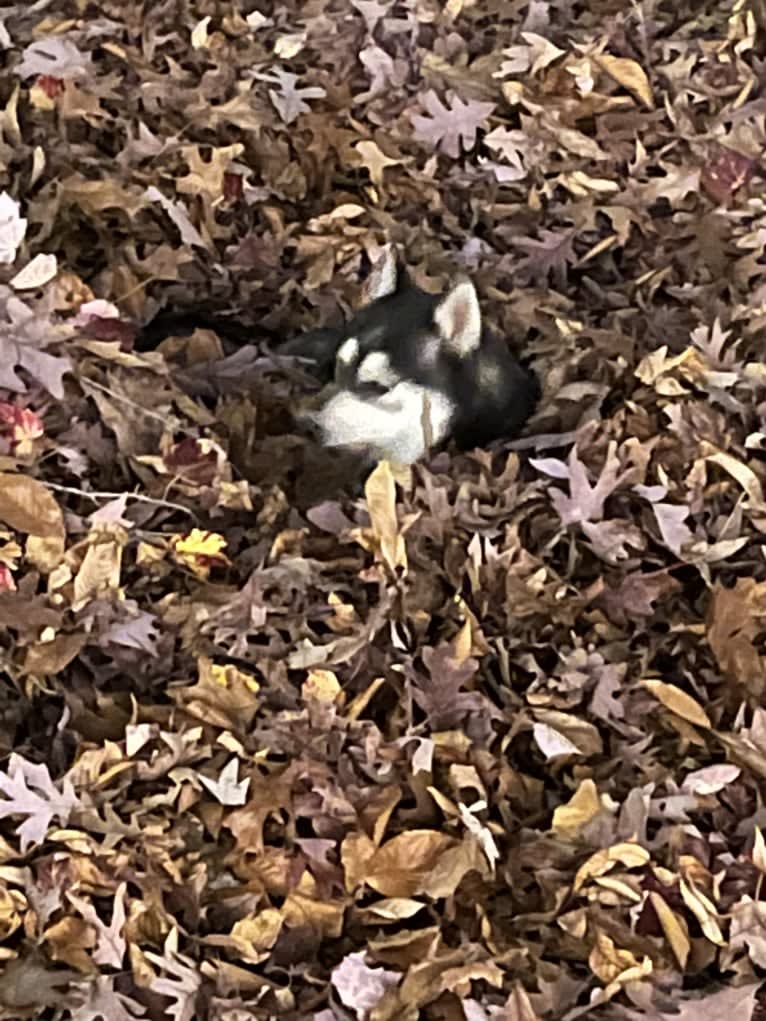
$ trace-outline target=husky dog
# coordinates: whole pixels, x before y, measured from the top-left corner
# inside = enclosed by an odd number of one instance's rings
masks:
[[[513,358],[505,343],[483,331],[477,294],[471,280],[459,277],[443,297],[432,296],[412,284],[404,271],[399,270],[393,246],[389,245],[373,268],[363,293],[364,305],[345,326],[311,331],[282,344],[278,353],[305,358],[313,362],[317,375],[331,380],[318,396],[301,409],[298,417],[314,428],[323,445],[363,451],[372,459],[386,459],[403,465],[415,462],[431,448],[452,437],[460,448],[469,449],[518,432],[532,413],[541,394],[537,378]]]

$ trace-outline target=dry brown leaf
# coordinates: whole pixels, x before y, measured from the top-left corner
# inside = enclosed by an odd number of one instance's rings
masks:
[[[575,877],[573,888],[575,892],[581,889],[588,880],[594,877],[603,875],[618,864],[622,864],[629,868],[641,868],[650,861],[650,853],[637,843],[625,842],[604,849],[595,853],[579,868]]]
[[[709,730],[712,726],[711,721],[700,705],[690,696],[675,686],[661,681],[648,679],[641,682],[662,705],[683,719],[695,725]]]
[[[50,490],[41,482],[28,476],[14,473],[2,472],[0,476],[0,521],[21,532],[43,538],[57,540],[63,539],[65,532],[62,511]]]
[[[435,830],[410,830],[392,838],[375,851],[368,863],[364,881],[379,893],[389,897],[412,897],[423,891],[432,879],[436,869],[440,866],[443,856],[458,845],[455,839]]]
[[[607,54],[601,54],[595,57],[595,61],[609,76],[639,99],[648,109],[654,109],[654,98],[649,80],[645,72],[637,62],[629,58],[620,58]]]

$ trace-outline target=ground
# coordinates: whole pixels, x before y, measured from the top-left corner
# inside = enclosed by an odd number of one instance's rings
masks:
[[[766,10],[762,0],[317,0],[41,1],[0,9],[0,831],[0,1004],[3,1018],[222,1019],[521,1021],[759,1018],[758,983],[766,964],[766,842],[766,560],[766,205],[764,193]],[[383,462],[368,476],[299,435],[290,412],[311,382],[301,369],[270,360],[275,341],[350,313],[371,259],[394,242],[419,285],[437,293],[460,271],[475,280],[485,319],[540,375],[544,398],[522,437],[478,451],[440,450],[405,472]],[[170,309],[187,313],[198,328],[147,341],[141,326]],[[239,341],[202,320],[227,315]]]

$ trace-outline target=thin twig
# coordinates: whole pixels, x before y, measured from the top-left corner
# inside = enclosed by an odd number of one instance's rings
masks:
[[[98,383],[94,380],[87,378],[81,378],[81,385],[87,390],[89,386],[101,391],[116,400],[126,403],[140,413],[150,418],[152,418],[167,424],[168,420],[168,416],[147,409],[137,403],[131,399],[112,390],[102,384]]]
[[[95,491],[87,491],[50,482],[46,482],[47,487],[56,491],[67,493],[89,499],[94,502],[104,499],[118,499],[122,497],[160,507],[177,510],[196,518],[195,512],[183,505],[162,499],[154,498],[138,493]]]

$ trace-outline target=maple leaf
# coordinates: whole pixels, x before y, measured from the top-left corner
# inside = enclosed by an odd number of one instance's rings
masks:
[[[476,100],[462,101],[457,95],[452,95],[449,107],[445,106],[432,89],[418,98],[430,116],[410,112],[409,115],[413,125],[415,137],[423,142],[453,158],[459,158],[461,143],[466,151],[475,147],[477,132],[495,109],[495,104]]]
[[[20,407],[5,401],[0,401],[0,434],[9,433],[9,440],[13,450],[19,447],[28,448],[32,441],[45,435],[43,423],[39,416],[30,409]]]
[[[219,778],[215,780],[200,774],[199,778],[202,783],[215,797],[222,805],[229,806],[241,805],[245,804],[251,777],[245,776],[242,781],[237,781],[238,767],[238,761],[234,756],[221,771]]]
[[[387,15],[393,3],[393,0],[384,0],[383,4],[375,0],[351,0],[352,5],[362,16],[365,22],[368,33],[372,34],[381,19]]]
[[[61,782],[61,790],[53,783],[46,765],[31,763],[15,752],[10,757],[7,773],[0,771],[0,793],[5,797],[0,802],[0,818],[16,815],[27,816],[26,820],[18,826],[21,852],[25,853],[30,844],[40,844],[45,838],[51,822],[55,816],[64,827],[68,823],[71,813],[81,807],[71,782],[65,779]]]
[[[140,610],[135,600],[127,600],[119,605],[118,611],[120,616],[106,629],[99,635],[98,644],[102,647],[106,647],[110,644],[118,645],[127,648],[136,649],[155,657],[158,655],[157,642],[159,637],[158,620],[156,616],[146,611]]]
[[[475,674],[479,665],[477,660],[471,657],[464,659],[456,655],[455,641],[423,649],[421,655],[429,676],[417,675],[413,692],[414,699],[427,715],[434,729],[447,729],[471,712],[492,712],[492,705],[480,693],[462,690]]]
[[[570,495],[566,496],[561,490],[550,488],[551,499],[561,519],[562,525],[599,521],[603,518],[605,501],[614,490],[634,473],[633,467],[623,471],[616,455],[616,445],[613,441],[609,446],[601,474],[593,486],[589,481],[586,467],[579,459],[576,446],[572,446],[567,463],[554,459],[531,459],[531,464],[539,470],[554,477],[569,480]],[[628,540],[631,533],[626,533]]]
[[[513,244],[528,253],[526,258],[517,267],[518,272],[538,286],[546,285],[549,277],[553,276],[555,284],[560,290],[566,286],[567,274],[567,265],[576,261],[576,255],[574,251],[574,241],[576,234],[575,229],[551,230],[542,228],[539,232],[541,238],[513,238]]]
[[[518,130],[509,130],[501,126],[484,136],[483,144],[497,152],[501,153],[508,163],[506,180],[510,181],[523,179],[527,174],[527,169],[524,165],[522,157],[528,154],[529,146],[529,139],[525,132]]]
[[[192,1021],[198,1017],[196,999],[202,984],[202,977],[195,962],[190,958],[177,952],[172,945],[176,936],[175,931],[171,930],[166,940],[163,955],[147,950],[144,954],[148,961],[167,973],[166,977],[155,978],[151,984],[153,993],[169,998],[173,1003],[164,1012],[176,1021]]]
[[[133,999],[114,989],[115,978],[111,976],[98,975],[90,982],[77,984],[75,996],[77,1002],[69,1007],[70,1021],[135,1021],[145,1016],[146,1008]]]
[[[189,534],[172,536],[171,545],[176,559],[187,567],[200,578],[207,578],[212,567],[225,565],[229,563],[223,552],[227,545],[227,541],[219,534],[194,528]]]
[[[255,78],[262,81],[276,85],[277,89],[268,89],[269,96],[284,124],[291,124],[303,113],[311,112],[306,99],[322,98],[326,97],[326,90],[320,86],[310,86],[296,87],[299,79],[297,75],[278,68],[268,72],[256,73]]]
[[[122,968],[127,943],[121,932],[126,921],[125,900],[127,885],[124,881],[119,885],[114,896],[111,925],[105,925],[91,903],[69,891],[67,894],[68,901],[77,909],[84,920],[95,929],[97,943],[92,957],[96,964],[109,966],[118,969]]]
[[[25,393],[28,387],[15,370],[20,367],[45,387],[53,397],[60,399],[64,396],[63,379],[64,374],[71,371],[71,362],[67,357],[50,355],[42,349],[49,343],[53,332],[52,324],[37,314],[16,296],[9,296],[6,289],[4,294],[0,290],[0,388],[19,393]]]
[[[355,95],[354,100],[355,104],[364,103],[387,92],[390,88],[401,88],[406,78],[406,68],[401,61],[397,63],[385,50],[374,42],[370,42],[359,54],[359,59],[365,68],[370,78],[369,88],[366,92]]]

